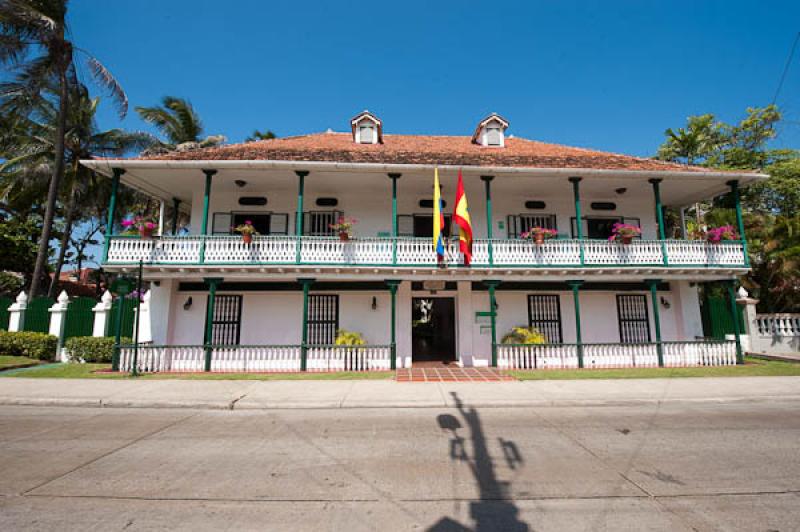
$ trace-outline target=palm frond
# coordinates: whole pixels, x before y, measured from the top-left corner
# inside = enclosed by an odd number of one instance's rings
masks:
[[[90,72],[95,82],[107,89],[112,99],[116,105],[121,120],[127,115],[128,107],[128,99],[126,93],[116,79],[107,68],[94,57],[89,57],[87,60]]]

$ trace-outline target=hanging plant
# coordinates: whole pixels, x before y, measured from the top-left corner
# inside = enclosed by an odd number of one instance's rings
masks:
[[[329,228],[334,231],[338,232],[341,241],[346,241],[353,237],[352,236],[352,232],[353,226],[359,221],[354,218],[347,218],[343,216],[338,219],[336,223],[329,224]]]
[[[157,226],[153,221],[141,216],[135,216],[135,217],[122,220],[121,224],[124,229],[122,234],[127,235],[134,235],[138,234],[143,239],[151,238],[153,233]]]
[[[237,226],[232,229],[241,234],[244,243],[249,245],[252,241],[253,235],[258,235],[258,233],[250,220],[246,220],[244,223]]]
[[[553,238],[557,236],[557,231],[553,229],[544,228],[540,227],[533,227],[529,231],[521,233],[520,238],[525,239],[530,239],[534,241],[537,245],[542,245],[545,240]]]
[[[620,223],[615,223],[612,227],[612,233],[608,240],[611,241],[620,241],[625,245],[630,245],[634,237],[641,236],[641,230],[639,227],[628,224]]]

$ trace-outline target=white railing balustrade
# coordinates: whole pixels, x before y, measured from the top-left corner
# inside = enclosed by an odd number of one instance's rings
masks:
[[[307,371],[359,371],[390,370],[391,346],[309,346],[307,350]]]
[[[779,313],[781,314],[757,314],[755,320],[757,329],[760,336],[775,337],[800,337],[800,314]]]
[[[742,242],[724,242],[713,244],[705,241],[651,240],[635,240],[630,245],[602,240],[553,239],[538,245],[533,241],[520,239],[496,240],[476,239],[473,244],[473,266],[490,267],[489,254],[490,243],[492,250],[492,265],[499,267],[522,267],[633,266],[665,266],[663,253],[666,249],[668,266],[745,266]],[[198,236],[143,239],[127,236],[110,238],[107,264],[132,264],[142,260],[148,263],[167,264],[196,264],[201,261],[201,248],[204,264],[295,264],[298,259],[298,236],[255,236],[249,245],[239,236],[213,236]],[[412,266],[437,266],[437,257],[430,238],[398,238],[395,244],[392,238],[356,238],[346,241],[333,237],[299,237],[299,259],[301,264],[319,265]],[[451,239],[445,242],[444,264],[451,267],[464,265],[457,240]]]
[[[578,367],[578,346],[573,344],[512,345],[497,344],[498,367],[502,369],[573,369]],[[638,344],[601,343],[603,344],[583,344],[584,369],[630,368],[637,367],[658,367],[658,347],[656,343]],[[734,341],[689,341],[685,342],[662,342],[664,367],[718,366],[736,364],[736,350]]]

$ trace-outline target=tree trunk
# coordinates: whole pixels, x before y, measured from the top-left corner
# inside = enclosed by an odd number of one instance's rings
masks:
[[[78,178],[76,171],[71,188],[66,215],[64,231],[60,243],[59,252],[52,279],[51,280],[48,292],[48,297],[55,298],[59,282],[60,275],[65,259],[71,236],[77,200]]]
[[[68,62],[59,69],[59,106],[58,119],[54,144],[55,160],[53,175],[50,181],[42,230],[33,276],[30,289],[29,300],[33,300],[38,294],[42,277],[46,274],[47,263],[49,256],[49,244],[59,190],[64,173],[65,156],[64,152],[65,148],[65,135],[68,105],[68,85],[66,73]]]

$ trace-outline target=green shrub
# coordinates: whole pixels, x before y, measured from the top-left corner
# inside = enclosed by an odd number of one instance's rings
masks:
[[[505,344],[528,345],[545,344],[546,340],[545,336],[533,327],[528,327],[518,326],[513,328],[510,332],[503,336],[501,343]]]
[[[84,337],[73,337],[68,339],[65,344],[69,359],[72,362],[103,363],[111,363],[113,355],[114,337],[94,337],[86,336]],[[130,338],[121,338],[121,345],[133,343]]]
[[[53,361],[55,358],[58,342],[57,337],[48,334],[36,332],[18,332],[0,331],[0,354],[14,356],[24,356],[35,359]]]

